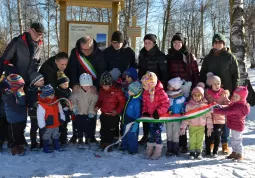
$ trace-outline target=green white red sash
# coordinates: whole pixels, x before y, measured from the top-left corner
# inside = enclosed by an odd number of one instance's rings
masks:
[[[211,108],[215,107],[217,105],[213,104],[208,104],[210,105],[203,106],[199,108],[192,110],[188,112],[183,115],[179,114],[169,115],[170,114],[165,114],[161,115],[159,119],[155,119],[151,117],[142,117],[136,120],[136,122],[146,122],[155,123],[172,122],[176,122],[180,121],[187,120],[199,117],[209,112],[210,112]]]
[[[82,66],[86,72],[92,76],[93,80],[97,79],[97,75],[96,71],[92,65],[86,58],[85,56],[81,56],[78,51],[79,50],[76,50],[76,54],[79,61]]]

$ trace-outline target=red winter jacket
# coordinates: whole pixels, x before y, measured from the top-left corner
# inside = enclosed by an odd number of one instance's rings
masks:
[[[111,113],[114,109],[119,115],[122,112],[125,106],[126,100],[123,92],[121,88],[118,84],[114,84],[110,89],[109,91],[104,90],[103,88],[100,88],[99,97],[97,102],[96,107],[101,108],[101,112],[105,114]]]
[[[168,107],[169,109],[170,104],[168,96],[164,90],[163,86],[159,80],[158,82],[155,89],[154,97],[154,101],[152,103],[150,100],[150,96],[149,91],[144,91],[143,94],[143,102],[142,113],[148,112],[151,116],[156,109],[159,115],[164,114],[168,112]]]
[[[232,103],[227,107],[219,109],[214,109],[214,113],[224,115],[226,115],[227,121],[227,125],[230,129],[241,132],[244,130],[245,124],[245,119],[248,114],[249,114],[250,110],[250,106],[246,102],[240,101]]]

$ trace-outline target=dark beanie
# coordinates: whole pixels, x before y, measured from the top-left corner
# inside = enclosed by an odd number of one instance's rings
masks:
[[[43,75],[37,72],[34,72],[30,74],[30,82],[31,80],[30,84],[33,85],[35,84],[40,80],[44,78]]]
[[[111,41],[115,41],[121,43],[125,42],[124,41],[124,37],[122,33],[123,32],[117,31],[116,31],[112,34],[112,38]]]
[[[45,32],[44,26],[40,23],[34,23],[32,24],[31,24],[30,28],[33,28],[36,32],[43,33]]]
[[[185,41],[183,37],[182,33],[176,33],[172,38],[171,42],[178,41],[176,40],[181,41],[184,43]]]
[[[144,37],[144,42],[145,40],[149,40],[152,41],[155,45],[157,41],[157,36],[153,34],[146,34]]]
[[[225,45],[226,40],[224,35],[219,33],[218,34],[214,34],[212,41],[212,45],[217,41],[223,41]]]
[[[70,82],[69,78],[67,77],[63,71],[58,71],[57,74],[57,85],[60,85],[67,82]]]

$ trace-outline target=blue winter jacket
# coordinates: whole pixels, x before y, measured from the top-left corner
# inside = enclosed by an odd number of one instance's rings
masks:
[[[175,98],[170,98],[170,106],[169,111],[171,111],[173,115],[174,114],[179,114],[184,113],[185,109],[185,104],[186,98],[182,95],[183,96],[179,96]]]
[[[135,96],[130,96],[128,100],[124,109],[123,118],[123,122],[124,124],[128,124],[128,123],[132,122],[141,117],[142,103],[142,92],[137,95]]]
[[[4,103],[4,107],[7,119],[8,122],[12,124],[13,123],[17,123],[28,120],[27,119],[27,110],[25,100],[25,95],[20,95],[19,93],[15,94],[7,90],[7,91],[4,92],[2,96],[2,99]]]

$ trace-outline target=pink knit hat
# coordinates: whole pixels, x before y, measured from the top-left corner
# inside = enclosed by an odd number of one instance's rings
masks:
[[[246,99],[248,95],[248,91],[247,86],[241,86],[237,87],[234,91],[234,93],[235,93],[241,97],[241,101],[246,101]]]
[[[194,89],[193,89],[191,94],[196,93],[200,93],[204,98],[204,90],[205,84],[201,82],[200,81]]]
[[[209,72],[206,74],[207,78],[206,83],[209,87],[212,86],[215,81],[217,81],[221,83],[221,81],[220,77],[219,77],[215,75],[211,72]]]

